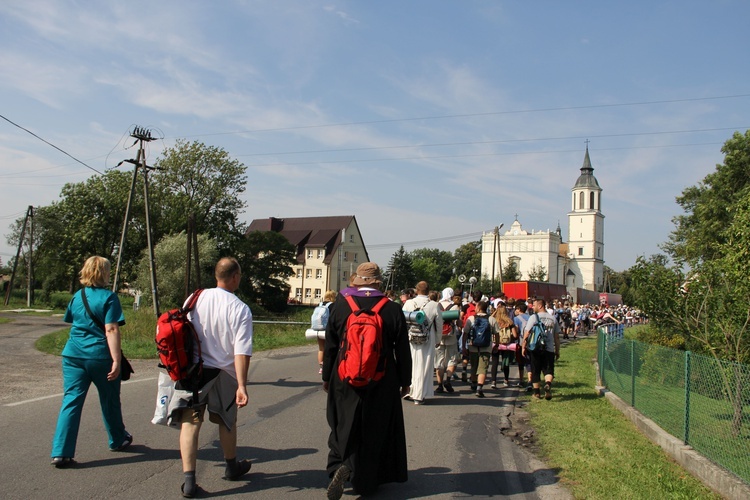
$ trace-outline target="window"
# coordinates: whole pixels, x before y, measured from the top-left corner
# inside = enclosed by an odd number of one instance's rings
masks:
[[[302,297],[302,289],[300,288],[295,288],[295,296],[297,299],[301,299]]]
[[[579,247],[578,250],[578,254],[579,256],[583,256],[584,254],[584,249],[583,247]]]
[[[348,276],[345,271],[342,271],[341,274],[341,281],[345,281],[344,282],[348,281]]]
[[[322,273],[322,269],[317,269],[316,272],[316,279],[322,279],[323,275]]]
[[[579,194],[579,209],[584,209],[584,194],[585,193],[581,192]]]
[[[348,261],[348,252],[344,252],[343,259],[344,261]]]
[[[597,250],[597,256],[600,257],[601,257],[601,247],[598,247]]]
[[[601,210],[601,193],[598,193],[597,198],[597,209],[600,210]]]
[[[316,300],[320,300],[322,298],[322,294],[321,289],[315,289],[314,296],[314,297]]]
[[[307,269],[306,272],[306,278],[308,279],[312,278],[312,269]]]
[[[354,240],[353,234],[350,234],[350,242],[352,242],[353,244]]]
[[[318,259],[322,259],[324,255],[324,253],[322,249],[318,249],[317,252],[317,257]]]
[[[353,260],[356,264],[358,261],[358,254],[356,253],[354,253],[354,256]]]
[[[299,279],[303,278],[302,277],[302,269],[300,268],[298,268],[296,273],[296,277]]]
[[[590,194],[590,207],[593,211],[595,208],[595,193],[592,191]]]
[[[313,258],[313,253],[312,249],[308,249],[307,252],[307,257],[308,259]]]
[[[306,288],[305,291],[305,298],[309,299],[310,297],[311,299],[311,290],[310,288]]]

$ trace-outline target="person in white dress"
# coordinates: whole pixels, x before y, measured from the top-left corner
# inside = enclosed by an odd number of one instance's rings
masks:
[[[416,296],[412,299],[407,300],[403,307],[403,311],[413,311],[420,310],[425,313],[425,324],[429,325],[429,337],[421,344],[410,342],[410,347],[412,358],[412,379],[411,392],[404,398],[413,400],[416,405],[424,404],[427,399],[434,397],[434,388],[433,383],[436,346],[440,343],[440,336],[442,335],[443,321],[438,309],[440,305],[435,301],[430,301],[428,295],[429,287],[426,281],[420,281],[416,286]]]

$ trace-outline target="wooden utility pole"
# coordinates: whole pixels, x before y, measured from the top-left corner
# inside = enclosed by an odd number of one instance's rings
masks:
[[[10,281],[6,290],[4,305],[8,305],[16,273],[21,251],[25,236],[26,227],[29,220],[33,218],[33,206],[29,206],[23,223],[13,267]],[[29,282],[31,279],[31,255],[29,255]],[[34,241],[30,241],[29,245],[31,254],[31,247]],[[27,303],[31,300],[27,298]],[[29,302],[26,307],[30,306]]]

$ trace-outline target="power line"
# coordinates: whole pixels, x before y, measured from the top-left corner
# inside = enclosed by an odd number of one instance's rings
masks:
[[[275,156],[299,154],[306,154],[382,150],[433,147],[480,145],[525,142],[537,142],[561,140],[569,140],[589,138],[604,138],[661,135],[674,134],[708,132],[745,129],[750,128],[750,126],[743,126],[741,127],[729,127],[671,131],[663,131],[632,133],[604,134],[593,135],[589,134],[577,136],[522,139],[513,139],[478,141],[472,141],[448,143],[434,143],[407,145],[385,146],[331,149],[260,153],[255,153],[236,155],[238,157],[261,156]]]
[[[102,172],[99,171],[80,160],[71,155],[57,146],[42,138],[36,134],[25,128],[17,124],[6,117],[0,113],[0,117],[6,121],[16,127],[28,133],[43,142],[57,150],[93,171],[103,176]]]
[[[465,234],[432,239],[393,243],[370,245],[367,246],[368,249],[376,249],[405,246],[411,246],[420,244],[439,243],[460,240],[469,238],[480,237],[484,233],[478,232],[474,232]]]
[[[334,164],[376,162],[410,161],[419,160],[450,159],[462,158],[504,156],[539,154],[580,153],[580,149],[568,150],[530,151],[495,153],[483,153],[456,155],[419,156],[413,157],[383,158],[356,159],[344,160],[336,160],[332,161],[324,160],[300,162],[281,162],[262,164],[251,164],[246,166],[251,167],[290,166],[309,165]],[[720,145],[724,143],[707,142],[705,143],[680,144],[645,146],[637,146],[614,148],[597,148],[597,151],[610,151],[644,149],[650,149],[715,145]]]
[[[287,131],[320,128],[346,126],[391,123],[426,120],[464,118],[503,115],[577,110],[651,105],[656,104],[665,104],[687,102],[693,102],[750,97],[750,94],[736,94],[738,95],[718,96],[665,100],[646,101],[636,102],[558,107],[476,113],[445,115],[439,115],[420,117],[375,120],[298,126],[222,132],[185,136],[186,138],[193,137],[228,135],[251,133]]]

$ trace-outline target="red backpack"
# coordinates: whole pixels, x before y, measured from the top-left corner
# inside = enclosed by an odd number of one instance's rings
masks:
[[[338,376],[343,381],[356,388],[362,388],[380,380],[384,376],[386,360],[383,338],[383,321],[378,311],[390,300],[384,296],[371,310],[362,310],[350,295],[345,297],[352,311],[347,320],[344,334],[339,352]]]
[[[180,383],[180,389],[187,390],[196,390],[202,374],[203,361],[200,342],[194,327],[187,317],[188,313],[192,311],[203,289],[194,291],[189,301],[185,306],[167,311],[160,315],[158,319],[155,340],[160,361],[160,367],[165,367],[172,380]],[[197,351],[198,361],[194,361],[194,355]]]

